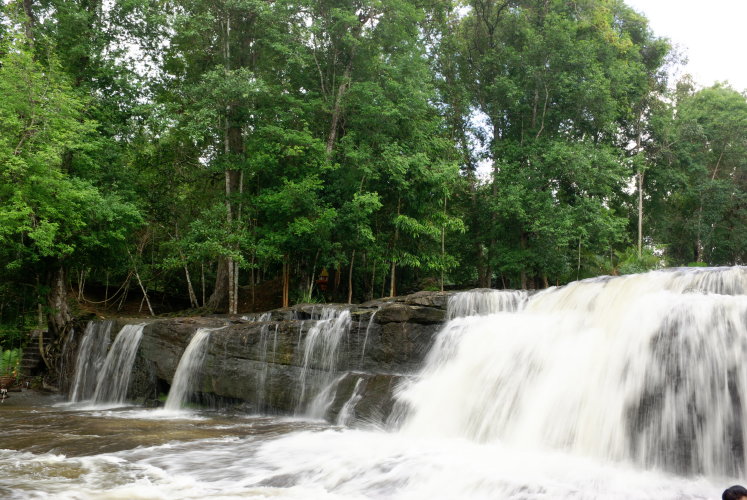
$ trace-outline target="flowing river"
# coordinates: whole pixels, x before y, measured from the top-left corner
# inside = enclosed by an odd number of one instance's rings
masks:
[[[0,437],[0,498],[123,499],[262,498],[331,499],[717,499],[725,487],[744,480],[747,426],[747,271],[743,268],[706,270],[679,270],[627,277],[588,280],[530,295],[456,296],[449,313],[450,320],[438,335],[421,371],[397,389],[398,410],[386,424],[356,423],[354,428],[314,419],[315,411],[295,418],[197,410],[146,409],[17,394],[0,407],[3,428]]]
[[[640,470],[629,464],[605,463],[568,454],[497,444],[481,444],[461,439],[435,439],[379,430],[358,430],[338,428],[319,422],[203,412],[178,416],[159,410],[127,409],[82,410],[48,400],[35,401],[33,406],[8,406],[1,409],[3,422],[0,480],[0,497],[8,499],[52,498],[57,499],[199,499],[203,498],[352,499],[372,498],[393,499],[523,499],[558,498],[589,499],[598,498],[621,499],[716,498],[721,485],[701,478],[687,478],[660,472]]]

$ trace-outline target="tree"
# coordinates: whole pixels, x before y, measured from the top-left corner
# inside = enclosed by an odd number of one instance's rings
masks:
[[[84,117],[85,100],[77,95],[55,59],[51,58],[43,65],[34,59],[26,33],[15,29],[3,41],[0,74],[0,92],[4,97],[0,106],[0,205],[2,261],[6,269],[34,269],[39,280],[48,284],[48,317],[50,329],[58,336],[64,335],[70,327],[72,317],[67,305],[66,270],[76,262],[88,262],[121,248],[128,232],[140,222],[140,214],[134,206],[122,200],[116,193],[100,191],[88,180],[69,171],[64,160],[67,152],[86,153],[89,141],[95,141],[98,124]]]
[[[620,142],[621,132],[632,110],[650,91],[648,76],[657,72],[668,47],[650,33],[643,18],[618,1],[578,3],[550,1],[475,0],[449,42],[458,61],[458,76],[471,98],[468,117],[485,117],[480,137],[493,170],[489,188],[481,190],[490,214],[489,224],[482,224],[476,237],[487,249],[489,264],[501,274],[519,275],[518,286],[527,287],[534,276],[565,278],[581,247],[590,243],[592,234],[606,234],[600,245],[619,243],[625,238],[619,231],[625,215],[620,206],[624,173]],[[563,256],[561,260],[544,258],[549,251]]]
[[[723,83],[697,91],[684,81],[678,88],[672,106],[662,109],[657,117],[656,140],[662,147],[657,159],[662,172],[651,178],[652,203],[656,213],[652,221],[656,241],[667,243],[667,253],[676,263],[705,262],[714,265],[740,264],[745,261],[744,239],[746,190],[745,179],[745,165],[747,161],[747,98]]]

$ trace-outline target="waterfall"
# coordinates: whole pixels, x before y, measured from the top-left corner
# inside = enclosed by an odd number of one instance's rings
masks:
[[[201,371],[207,352],[211,332],[220,328],[199,328],[193,336],[183,354],[177,366],[167,400],[164,406],[166,410],[179,410],[188,403],[191,395],[197,392]]]
[[[516,312],[453,319],[442,329],[416,382],[402,388],[397,397],[408,407],[401,432],[439,436],[454,436],[482,442],[498,442],[526,449],[554,449],[605,460],[630,462],[648,468],[659,468],[681,473],[732,476],[744,475],[747,458],[747,267],[655,271],[646,274],[586,280],[535,294]]]
[[[514,312],[522,309],[528,300],[528,295],[526,291],[520,290],[505,290],[477,289],[468,291],[456,293],[449,298],[447,305],[447,319],[453,319],[459,317],[479,315],[488,315],[500,312]]]
[[[271,316],[270,313],[264,313],[255,320],[263,323],[260,330],[259,355],[261,366],[260,372],[257,379],[257,392],[256,401],[257,409],[261,414],[265,409],[266,385],[269,368],[267,357],[268,349],[270,325],[268,322]],[[273,343],[273,362],[276,349],[277,330],[278,326],[276,323],[274,331],[275,337]]]
[[[91,321],[87,324],[79,347],[75,365],[75,369],[72,381],[69,401],[78,402],[92,397],[96,388],[97,377],[106,360],[107,352],[111,342],[110,334],[113,323],[110,319],[103,321]]]
[[[121,403],[125,401],[136,353],[142,336],[145,323],[125,325],[117,335],[98,374],[95,391],[92,398],[94,403]]]
[[[368,340],[370,331],[374,322],[374,319],[379,310],[378,308],[377,310],[373,312],[366,327],[364,339],[362,346],[359,367],[362,366],[365,355],[366,347]]]
[[[298,401],[295,413],[302,413],[315,418],[322,418],[325,408],[325,398],[317,398],[330,384],[334,380],[337,367],[338,349],[341,338],[348,333],[351,325],[351,316],[349,310],[342,310],[329,307],[323,307],[320,317],[308,330],[303,344],[303,365],[299,380]]]
[[[352,422],[355,416],[354,411],[355,407],[363,397],[364,380],[363,377],[358,377],[351,395],[342,407],[337,418],[337,425],[343,426],[348,425]]]

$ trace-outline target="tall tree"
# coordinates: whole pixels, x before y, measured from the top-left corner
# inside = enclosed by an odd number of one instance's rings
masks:
[[[745,207],[747,192],[747,137],[745,133],[747,122],[747,98],[725,84],[698,90],[683,81],[671,101],[675,104],[662,109],[656,118],[655,139],[661,150],[656,158],[658,165],[651,178],[653,218],[651,222],[655,241],[667,245],[667,254],[676,263],[708,263],[714,265],[731,265],[745,262],[744,229],[747,222]]]
[[[114,192],[98,190],[90,180],[71,169],[65,160],[67,153],[79,153],[83,158],[90,149],[88,143],[97,141],[98,125],[85,117],[86,101],[77,92],[53,55],[43,62],[35,60],[25,30],[10,31],[2,41],[0,75],[0,91],[4,97],[0,106],[0,185],[2,261],[7,268],[35,269],[37,276],[47,274],[39,281],[48,283],[48,316],[50,329],[58,336],[64,335],[70,327],[72,318],[67,302],[66,272],[74,263],[91,262],[121,248],[127,235],[140,221],[140,215],[133,205],[124,201]]]
[[[460,23],[455,41],[461,79],[471,95],[470,115],[484,121],[482,140],[493,170],[485,204],[489,207],[490,224],[484,224],[480,238],[488,250],[489,261],[499,273],[520,277],[513,285],[530,286],[530,277],[553,275],[556,279],[570,276],[575,255],[585,246],[604,251],[604,247],[625,239],[619,229],[625,217],[619,200],[625,176],[618,138],[630,111],[648,90],[646,76],[657,71],[667,47],[651,34],[644,19],[617,0],[591,2],[475,0]],[[547,253],[564,256],[559,259],[546,259]],[[596,234],[606,234],[602,239],[590,237]]]

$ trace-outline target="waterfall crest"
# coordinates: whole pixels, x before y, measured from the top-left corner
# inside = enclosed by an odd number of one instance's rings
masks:
[[[125,402],[131,374],[137,351],[142,336],[145,323],[125,325],[117,335],[109,350],[104,363],[99,372],[92,400],[95,404],[112,403],[120,404]]]
[[[166,410],[174,411],[179,410],[188,403],[191,395],[197,391],[198,384],[202,368],[207,352],[211,332],[220,328],[199,328],[194,334],[187,347],[181,357],[176,369],[171,387],[166,401],[164,406]]]
[[[256,402],[257,410],[261,413],[266,412],[266,390],[269,367],[269,362],[274,363],[277,350],[277,335],[279,323],[275,323],[272,329],[273,333],[272,350],[272,358],[268,361],[268,354],[270,342],[269,339],[271,327],[270,321],[271,317],[271,313],[263,313],[254,321],[262,322],[263,324],[260,329],[259,358],[262,367],[259,372],[257,379],[257,391]]]
[[[500,312],[513,312],[522,309],[525,305],[529,297],[527,292],[522,290],[508,290],[476,289],[455,294],[449,298],[447,305],[447,319],[451,319],[477,315],[488,315]]]
[[[71,385],[70,402],[77,402],[91,398],[95,392],[98,375],[105,362],[111,341],[110,335],[113,323],[110,319],[103,321],[90,321],[86,326],[78,351]]]
[[[331,385],[335,378],[338,362],[338,349],[341,339],[348,334],[352,322],[350,312],[346,309],[339,309],[328,307],[323,307],[320,316],[308,330],[303,345],[303,364],[298,383],[298,403],[296,409],[296,414],[303,414],[315,418],[321,418],[334,395]]]
[[[453,319],[442,329],[416,382],[402,389],[398,397],[409,408],[401,427],[404,433],[456,436],[482,442],[496,441],[531,449],[559,449],[582,455],[687,473],[734,476],[745,473],[747,420],[747,268],[718,268],[710,269],[679,269],[620,277],[587,280],[534,294],[522,310]]]

